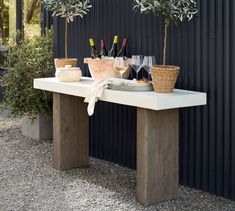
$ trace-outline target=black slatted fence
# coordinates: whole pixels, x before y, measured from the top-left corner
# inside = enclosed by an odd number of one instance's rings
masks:
[[[199,189],[235,200],[235,69],[235,0],[198,0],[199,15],[193,21],[184,23],[177,26],[172,25],[170,31],[168,54],[168,64],[180,65],[181,69],[180,77],[177,84],[178,88],[200,91],[208,93],[208,106],[181,110],[180,129],[180,183],[184,185]],[[69,28],[69,51],[70,57],[77,57],[85,75],[89,75],[88,69],[83,63],[83,58],[90,55],[88,40],[91,37],[95,39],[97,46],[101,38],[105,39],[107,46],[111,46],[113,37],[116,33],[122,38],[129,38],[129,44],[128,51],[129,55],[134,54],[155,55],[161,64],[162,32],[162,22],[160,18],[152,15],[144,16],[132,11],[132,0],[95,0],[93,4],[93,8],[90,14],[83,19],[77,19]],[[135,168],[136,164],[136,108],[104,103],[98,103],[95,114],[91,119],[90,144],[90,152],[91,156],[115,162],[128,167]],[[55,17],[54,22],[56,57],[63,57],[64,21]]]

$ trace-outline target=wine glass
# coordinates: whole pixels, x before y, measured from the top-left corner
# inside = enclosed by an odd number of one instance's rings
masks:
[[[123,78],[123,74],[128,70],[129,66],[129,65],[127,61],[124,57],[116,57],[115,59],[114,66],[117,71],[120,72],[121,76],[121,80]]]
[[[156,60],[155,56],[145,56],[143,61],[143,65],[142,65],[145,70],[147,71],[148,75],[148,80],[150,80],[150,76],[151,74],[150,70],[152,66],[156,65]]]
[[[137,77],[137,81],[138,79],[138,74],[139,72],[142,68],[143,60],[143,56],[141,55],[133,55],[132,58],[131,67],[135,70]]]

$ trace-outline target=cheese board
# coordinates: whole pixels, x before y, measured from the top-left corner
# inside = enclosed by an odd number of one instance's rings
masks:
[[[153,91],[153,86],[151,82],[144,83],[140,83],[132,81],[133,82],[128,83],[118,84],[110,84],[108,85],[108,89],[122,91],[127,91],[138,92],[142,92]]]

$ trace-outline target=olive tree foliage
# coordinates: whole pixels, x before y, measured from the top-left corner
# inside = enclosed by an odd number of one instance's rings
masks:
[[[59,16],[65,18],[65,56],[67,59],[68,53],[68,27],[68,23],[73,22],[76,16],[77,17],[83,18],[86,14],[87,15],[90,10],[90,9],[92,6],[90,2],[90,0],[42,0],[42,2],[44,6],[47,10],[52,12],[52,16]]]
[[[69,22],[73,22],[75,17],[78,16],[82,17],[81,18],[88,13],[90,8],[91,8],[91,5],[89,0],[42,0],[42,1],[45,6],[45,8],[52,12],[53,17],[54,16],[58,16],[66,18],[66,20],[69,24]]]
[[[182,22],[187,19],[189,22],[198,11],[197,8],[197,3],[193,0],[134,0],[134,9],[146,14],[148,13],[152,13],[154,14],[163,16],[164,22],[164,36],[163,57],[163,65],[166,65],[166,56],[167,42],[168,28],[170,23],[172,22],[176,23],[178,22]]]

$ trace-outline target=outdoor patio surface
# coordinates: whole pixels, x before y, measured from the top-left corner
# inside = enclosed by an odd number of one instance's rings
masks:
[[[79,169],[61,172],[57,171],[52,168],[52,143],[49,141],[37,141],[26,138],[21,135],[20,125],[22,121],[9,118],[7,110],[1,109],[0,112],[0,211],[17,210],[23,211],[34,210],[40,210],[44,211],[54,210],[58,211],[83,210],[88,210],[103,211],[108,210],[113,211],[120,210],[126,210],[130,211],[135,210],[191,210],[189,211],[198,210],[212,210],[214,211],[235,210],[235,202],[230,201],[222,198],[209,195],[209,194],[183,187],[180,188],[180,197],[176,200],[160,203],[158,205],[145,208],[135,201],[135,171],[115,165],[111,163],[98,160],[92,159],[90,168]]]

